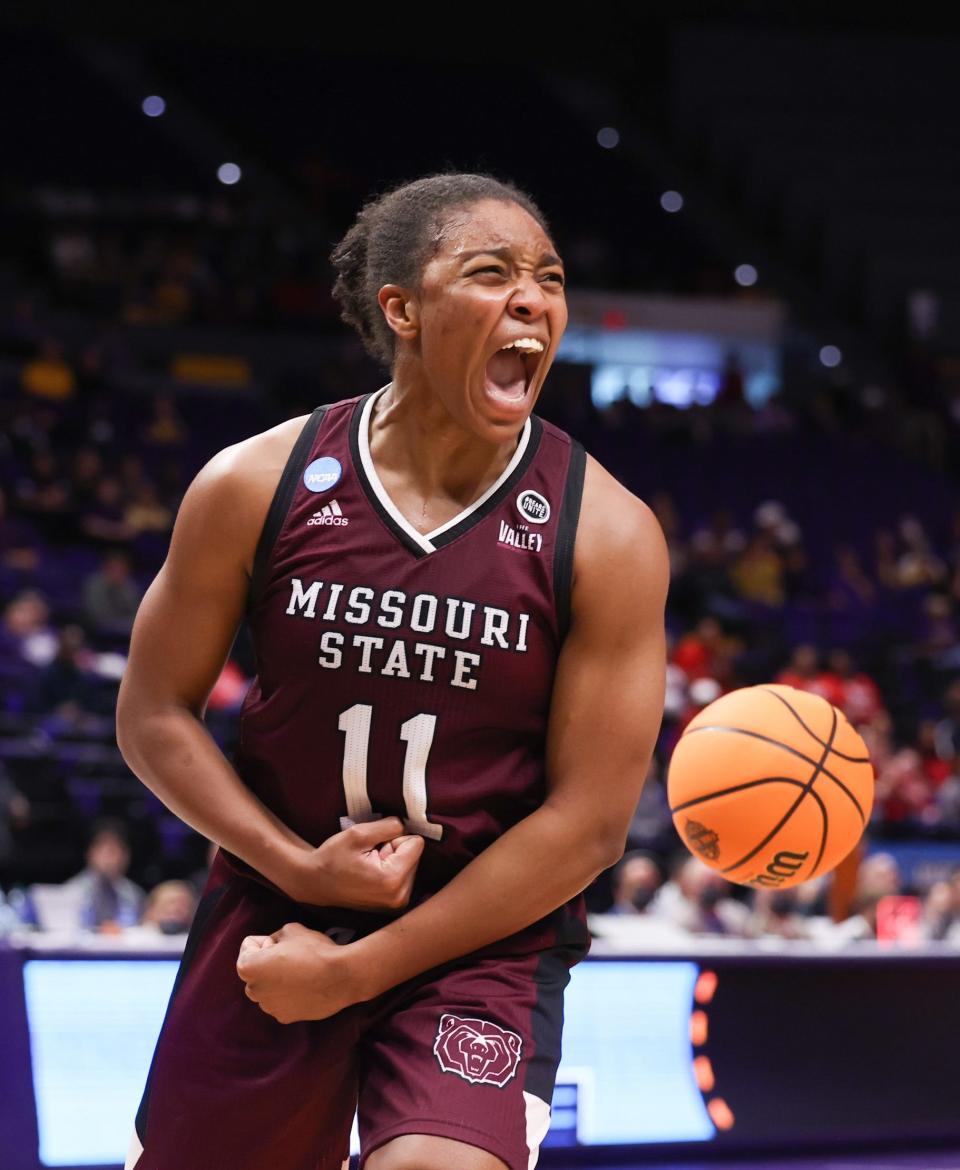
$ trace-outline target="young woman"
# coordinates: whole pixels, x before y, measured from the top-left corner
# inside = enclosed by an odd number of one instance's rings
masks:
[[[521,190],[484,175],[442,174],[406,184],[370,202],[333,253],[342,314],[392,376],[379,391],[318,409],[219,453],[191,484],[178,516],[168,559],[141,604],[118,708],[118,739],[129,765],[174,812],[221,847],[188,943],[137,1120],[128,1166],[149,1170],[326,1170],[344,1159],[356,1106],[366,1170],[529,1170],[545,1133],[560,1050],[563,989],[588,944],[581,890],[620,857],[661,720],[665,674],[664,607],[669,572],[664,538],[650,510],[603,471],[570,437],[532,413],[567,323],[562,261],[541,212]],[[251,624],[259,670],[241,713],[238,754],[230,765],[203,728],[203,707],[245,612]]]

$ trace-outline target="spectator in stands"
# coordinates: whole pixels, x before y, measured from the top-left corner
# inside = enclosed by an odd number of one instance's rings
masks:
[[[785,599],[784,580],[784,564],[771,535],[766,532],[757,532],[750,538],[745,549],[730,568],[730,577],[737,594],[745,601],[758,603],[774,608],[782,607]]]
[[[921,923],[921,932],[924,938],[931,941],[960,941],[960,906],[957,902],[954,886],[950,881],[943,880],[933,883],[924,899]]]
[[[875,895],[878,897],[899,895],[903,892],[900,868],[894,856],[886,852],[877,852],[867,857],[861,864],[857,881],[858,891],[863,894]]]
[[[722,625],[716,618],[707,616],[701,619],[694,630],[684,635],[676,644],[673,654],[673,661],[684,673],[689,681],[704,677],[716,678],[720,661],[726,657],[724,644],[725,634]]]
[[[43,666],[53,660],[57,650],[57,638],[49,625],[49,608],[42,594],[35,590],[25,590],[14,598],[5,609],[0,627],[0,656],[18,659],[35,667]]]
[[[935,797],[936,805],[936,822],[945,830],[954,834],[960,833],[960,776],[955,768],[950,773],[937,788]]]
[[[898,526],[899,534],[903,547],[897,562],[897,571],[902,587],[909,588],[926,585],[935,586],[943,582],[946,576],[946,566],[933,550],[922,524],[915,516],[904,516]]]
[[[948,593],[930,592],[923,598],[922,609],[924,627],[918,641],[917,650],[920,657],[928,660],[934,668],[943,671],[954,670],[960,667],[960,648],[958,644],[958,627],[952,598]]]
[[[725,559],[731,561],[746,548],[746,538],[743,532],[736,524],[732,514],[728,508],[717,508],[712,514],[708,525],[695,531],[694,538],[699,538],[703,547],[715,550]]]
[[[94,827],[86,855],[86,868],[65,883],[66,887],[80,895],[81,926],[86,929],[110,932],[139,923],[144,901],[144,891],[126,877],[131,861],[130,847],[125,827],[122,822],[115,820],[103,820]]]
[[[875,892],[861,891],[854,897],[852,914],[833,928],[828,937],[834,945],[877,939],[877,907],[882,895]]]
[[[59,631],[56,656],[38,674],[32,708],[39,714],[53,714],[72,722],[96,709],[96,687],[94,677],[88,668],[84,632],[78,625],[67,625]]]
[[[934,791],[938,790],[941,786],[953,773],[957,763],[956,758],[944,759],[938,754],[936,742],[936,722],[930,718],[920,721],[917,734],[917,749],[920,754],[922,770]]]
[[[835,549],[834,555],[835,565],[829,581],[827,600],[832,608],[840,610],[861,610],[870,608],[876,601],[877,591],[873,582],[864,570],[858,553],[852,545],[840,544]]]
[[[688,687],[685,704],[677,719],[676,724],[669,739],[671,750],[690,722],[699,714],[701,710],[720,697],[723,689],[717,680],[705,677],[693,680]]]
[[[145,431],[145,439],[151,446],[180,446],[186,441],[187,429],[178,411],[173,396],[167,392],[155,395],[152,404],[153,413]]]
[[[825,682],[819,668],[819,650],[813,645],[806,642],[795,647],[787,667],[776,676],[776,682],[828,698],[836,693],[833,686]]]
[[[58,459],[50,451],[40,450],[32,455],[28,471],[16,479],[14,486],[14,506],[18,512],[34,521],[45,535],[52,540],[59,541],[69,536],[68,523],[73,507],[68,479],[62,472]]]
[[[697,858],[686,856],[680,860],[673,879],[659,889],[650,905],[650,913],[664,918],[689,933],[700,934],[720,934],[746,938],[750,931],[750,911],[746,905],[731,896],[734,887]]]
[[[881,810],[883,822],[888,826],[911,824],[918,826],[932,821],[935,816],[934,794],[932,785],[923,770],[920,754],[913,747],[901,747],[893,756],[878,767],[876,781],[875,804]]]
[[[934,737],[936,752],[941,759],[953,761],[960,753],[960,678],[955,678],[950,682],[943,696],[944,717],[935,724]]]
[[[612,881],[614,901],[608,913],[619,915],[632,915],[646,913],[663,880],[659,865],[651,853],[643,850],[636,850],[626,853],[615,868]]]
[[[124,518],[129,527],[137,534],[149,532],[162,533],[170,532],[173,522],[173,512],[161,502],[156,486],[148,480],[134,489],[124,513]]]
[[[752,911],[749,932],[752,936],[771,935],[786,939],[806,939],[810,937],[810,933],[808,920],[801,911],[795,890],[791,888],[782,890],[768,889],[754,890]]]
[[[40,355],[24,364],[21,374],[21,383],[26,392],[36,397],[58,402],[65,401],[73,397],[76,391],[76,380],[73,370],[63,357],[59,343],[52,339],[47,339],[43,344]]]
[[[857,669],[849,651],[839,646],[829,651],[827,670],[819,677],[826,689],[824,693],[833,696],[830,700],[841,709],[854,726],[871,722],[883,709],[883,701],[878,686],[868,675]]]
[[[71,491],[75,510],[81,515],[94,505],[98,486],[103,476],[103,458],[95,446],[83,445],[76,450],[73,457],[71,469]]]
[[[128,542],[135,536],[135,531],[127,521],[125,515],[125,503],[120,481],[110,475],[102,479],[97,486],[94,498],[84,511],[80,518],[80,530],[89,540],[104,544],[118,545]]]
[[[82,588],[83,610],[84,619],[92,629],[110,633],[129,633],[141,598],[141,591],[132,574],[129,556],[122,551],[113,550],[105,555],[99,569],[86,578]]]
[[[188,932],[197,907],[197,899],[193,889],[186,881],[169,880],[161,883],[149,892],[140,925],[148,927],[164,935],[184,934]]]

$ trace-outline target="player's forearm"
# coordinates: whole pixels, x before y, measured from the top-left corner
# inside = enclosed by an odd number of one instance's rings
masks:
[[[133,772],[172,812],[202,835],[229,850],[288,893],[297,860],[310,851],[310,846],[266,808],[242,781],[202,723],[189,709],[174,706],[147,711],[118,710],[117,737],[122,755]]]
[[[509,830],[435,894],[404,915],[350,947],[371,997],[426,970],[503,938],[537,921],[582,891],[591,881],[621,855],[623,843],[606,830],[569,817],[546,804]]]

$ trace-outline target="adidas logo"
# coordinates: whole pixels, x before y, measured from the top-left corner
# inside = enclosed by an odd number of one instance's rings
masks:
[[[334,500],[329,503],[307,520],[307,526],[345,526],[349,524],[349,520],[344,516],[338,503]]]

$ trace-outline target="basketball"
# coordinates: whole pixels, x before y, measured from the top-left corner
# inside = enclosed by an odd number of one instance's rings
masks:
[[[731,882],[762,888],[786,888],[831,871],[857,844],[871,816],[875,777],[865,742],[842,713],[821,696],[784,685],[766,684],[734,690],[706,706],[686,727],[671,757],[667,784],[669,804],[676,829],[688,849]]]

